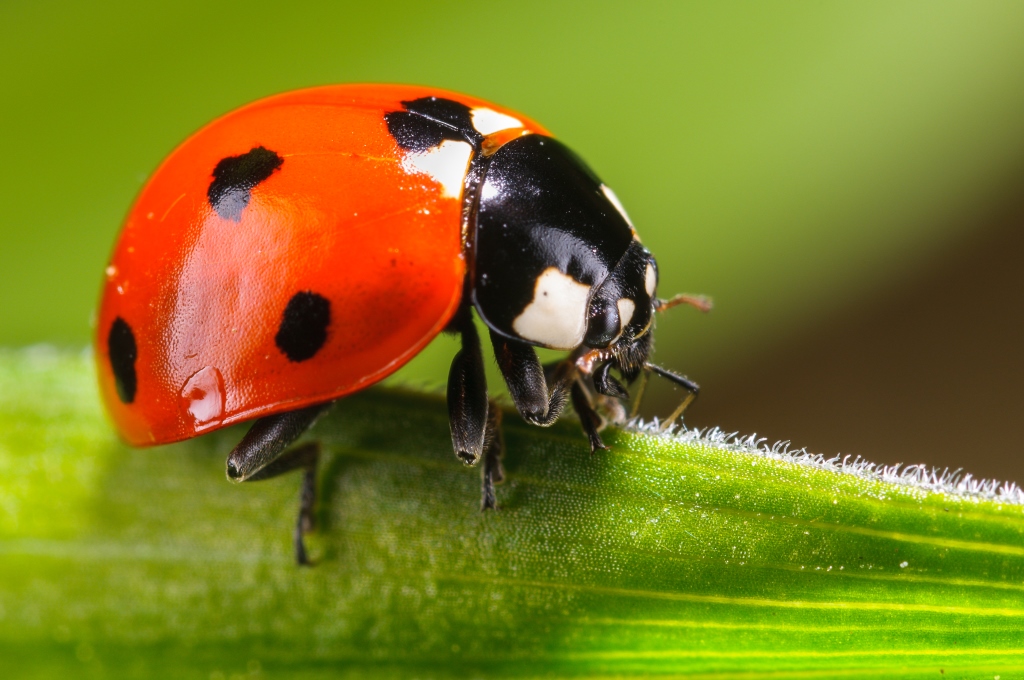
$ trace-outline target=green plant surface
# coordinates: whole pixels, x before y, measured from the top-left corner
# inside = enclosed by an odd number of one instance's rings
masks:
[[[507,481],[499,489],[500,512],[478,512],[479,475],[453,458],[442,398],[393,388],[372,389],[342,402],[314,428],[326,451],[319,482],[318,531],[309,538],[315,567],[294,566],[289,534],[297,511],[298,475],[238,486],[224,480],[224,457],[245,429],[234,427],[173,446],[134,451],[118,442],[100,410],[89,356],[36,349],[0,354],[0,676],[5,678],[474,677],[790,677],[1007,678],[1024,676],[1024,521],[1019,490],[961,483],[963,494],[932,480],[932,489],[863,468],[761,450],[711,437],[607,431],[611,450],[592,455],[572,420],[542,431],[506,417]]]

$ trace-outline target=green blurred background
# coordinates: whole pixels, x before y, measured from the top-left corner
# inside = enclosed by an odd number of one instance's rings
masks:
[[[186,135],[221,113],[273,92],[326,83],[371,81],[431,84],[487,98],[535,117],[578,151],[617,192],[661,265],[663,295],[681,291],[710,294],[718,305],[711,315],[676,309],[659,321],[657,360],[698,380],[705,389],[686,422],[762,434],[822,452],[858,454],[879,462],[926,462],[1024,482],[1024,449],[1015,430],[1024,412],[1024,276],[1020,262],[1024,247],[1024,2],[559,3],[273,2],[74,3],[4,0],[0,5],[0,133],[5,161],[0,166],[0,345],[85,345],[105,260],[131,199],[158,162]],[[455,344],[442,338],[400,375],[402,380],[443,382]],[[662,388],[647,405],[663,413],[677,396]]]

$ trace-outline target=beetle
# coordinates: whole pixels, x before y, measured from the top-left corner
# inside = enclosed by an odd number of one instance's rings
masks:
[[[494,484],[501,480],[500,410],[488,399],[482,350],[472,310],[485,324],[512,401],[524,420],[543,427],[556,421],[570,399],[593,451],[603,447],[598,399],[611,407],[629,394],[612,369],[628,384],[652,370],[689,391],[677,413],[699,392],[693,381],[649,363],[654,312],[683,302],[705,308],[702,297],[656,298],[657,266],[614,193],[575,154],[530,118],[479,99],[424,87],[384,85],[333,85],[283,93],[244,106],[201,128],[168,156],[145,185],[129,213],[106,270],[95,343],[101,393],[120,435],[133,446],[175,442],[241,421],[257,419],[227,458],[228,478],[251,482],[300,468],[306,472],[294,540],[297,562],[309,563],[302,535],[312,527],[317,446],[290,447],[335,400],[374,384],[400,368],[443,331],[459,334],[462,344],[450,367],[447,396],[454,451],[465,464],[482,463],[482,509],[496,507]],[[544,368],[533,347],[568,351],[568,358]]]

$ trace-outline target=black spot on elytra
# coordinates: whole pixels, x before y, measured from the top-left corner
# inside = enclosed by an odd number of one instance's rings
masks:
[[[225,158],[219,161],[213,171],[213,180],[208,189],[208,198],[211,205],[220,217],[240,222],[242,210],[249,204],[252,189],[271,176],[283,164],[283,158],[274,152],[259,146],[242,155]]]
[[[121,317],[117,317],[112,324],[107,338],[108,354],[115,380],[115,384],[118,395],[123,403],[128,404],[133,402],[136,394],[137,386],[137,376],[135,368],[135,364],[137,357],[137,344],[131,327]]]
[[[390,134],[403,149],[419,152],[436,146],[445,140],[467,141],[478,149],[483,137],[473,126],[469,107],[456,101],[435,97],[425,97],[419,99],[401,102],[405,110],[386,113],[384,117]]]
[[[300,362],[311,358],[320,350],[327,338],[327,331],[330,321],[330,302],[325,297],[310,291],[302,291],[294,295],[289,301],[284,311],[282,321],[275,338],[275,344],[292,362]]]

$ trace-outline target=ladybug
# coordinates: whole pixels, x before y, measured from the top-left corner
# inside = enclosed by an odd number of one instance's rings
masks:
[[[665,301],[656,298],[658,269],[616,196],[579,158],[535,121],[474,97],[420,87],[383,85],[335,85],[284,93],[249,104],[214,121],[187,139],[157,168],[131,209],[106,271],[95,344],[101,393],[121,437],[137,447],[174,442],[242,421],[257,419],[227,459],[227,476],[236,482],[262,479],[291,470],[305,470],[295,547],[298,563],[308,563],[302,535],[312,527],[317,445],[289,448],[335,400],[376,383],[400,368],[443,331],[461,335],[461,347],[450,368],[447,395],[454,452],[467,465],[483,464],[483,508],[495,508],[494,483],[501,481],[500,411],[488,399],[482,350],[472,311],[486,324],[500,369],[518,412],[533,425],[551,425],[571,399],[593,451],[602,447],[598,401],[613,406],[629,394],[612,369],[628,384],[652,371],[684,387],[689,394],[677,413],[698,393],[696,383],[649,363],[654,312],[681,302],[703,307],[703,298],[681,296]],[[544,368],[533,347],[567,350],[568,358]]]

